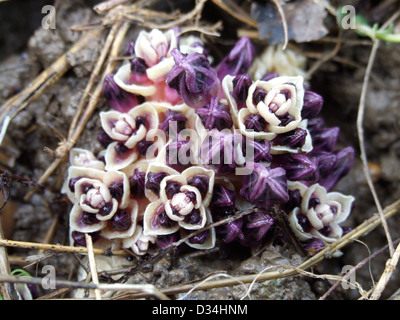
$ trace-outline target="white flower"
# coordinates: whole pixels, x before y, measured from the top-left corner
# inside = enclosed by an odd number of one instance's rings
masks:
[[[352,196],[346,196],[337,192],[332,192],[328,193],[325,188],[317,184],[308,187],[301,183],[297,182],[289,182],[289,190],[299,190],[301,198],[301,204],[291,211],[288,218],[291,226],[294,232],[301,242],[315,238],[319,238],[325,243],[331,243],[340,238],[343,234],[343,230],[339,224],[346,220],[350,213],[354,199]]]
[[[173,49],[177,47],[177,39],[174,30],[169,30],[164,33],[157,29],[154,29],[149,32],[143,31],[140,32],[135,43],[135,53],[137,57],[143,58],[149,68],[146,70],[148,79],[155,80],[166,75],[175,63],[170,53]]]

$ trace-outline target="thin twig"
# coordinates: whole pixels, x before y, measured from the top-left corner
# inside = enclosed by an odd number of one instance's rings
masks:
[[[343,276],[343,280],[347,280],[352,274],[362,267],[368,262],[369,262],[374,258],[388,249],[388,245],[385,245],[384,247],[378,250],[361,261]],[[339,280],[325,293],[320,298],[320,300],[323,300],[327,298],[338,286],[338,285],[343,281]],[[400,239],[398,239],[393,243],[396,244],[400,243]]]
[[[6,249],[4,247],[0,247],[0,274],[3,274],[10,275],[11,273],[8,257]],[[0,293],[5,300],[11,300],[10,289],[10,285],[7,283],[5,283],[0,285]],[[3,230],[1,220],[0,218],[0,240],[3,239]]]
[[[342,36],[343,32],[340,28],[336,44],[333,50],[330,52],[322,56],[320,60],[317,61],[308,71],[305,76],[306,79],[310,79],[312,74],[320,68],[322,64],[328,61],[337,55],[341,47],[342,43]]]
[[[88,257],[90,270],[92,279],[94,284],[98,285],[99,283],[97,269],[95,257],[93,251],[93,244],[91,235],[85,233],[86,246],[88,251]],[[101,300],[101,294],[99,290],[95,289],[94,291],[96,300]]]
[[[239,6],[233,1],[227,0],[212,0],[212,2],[231,15],[238,20],[249,25],[250,26],[256,29],[258,29],[258,23],[251,17]]]
[[[360,156],[362,161],[362,165],[365,176],[374,200],[379,214],[382,220],[382,223],[389,246],[390,256],[392,256],[394,252],[394,249],[389,229],[387,223],[384,218],[383,213],[382,207],[378,197],[371,177],[369,171],[368,162],[365,148],[364,137],[363,123],[365,108],[365,103],[369,80],[372,68],[376,55],[380,42],[380,41],[376,39],[373,44],[364,77],[361,95],[359,105],[357,119],[357,130],[359,139],[360,151]]]
[[[88,252],[87,247],[77,247],[69,246],[54,244],[48,244],[29,242],[12,240],[0,239],[0,247],[10,247],[26,249],[45,250],[53,251],[57,252],[74,253],[87,254]],[[108,251],[108,250],[93,248],[93,252],[98,255],[108,255],[125,256],[128,254],[124,250],[120,250]]]
[[[117,291],[140,292],[146,296],[153,296],[159,299],[164,300],[169,300],[169,298],[153,285],[149,284],[99,284],[61,280],[57,279],[54,284],[56,288],[84,289],[91,290]],[[15,276],[3,274],[0,274],[0,283],[23,283],[30,284],[41,285],[43,280],[42,278],[32,277]]]
[[[286,20],[284,11],[281,4],[279,0],[273,0],[273,2],[277,8],[282,21],[282,24],[284,32],[284,43],[282,49],[283,50],[285,50],[287,46],[288,42],[288,29],[287,22]]]
[[[400,244],[399,244],[391,258],[386,262],[385,269],[381,276],[381,277],[371,294],[369,299],[372,300],[378,300],[380,297],[391,277],[393,273],[396,269],[396,267],[400,257]]]

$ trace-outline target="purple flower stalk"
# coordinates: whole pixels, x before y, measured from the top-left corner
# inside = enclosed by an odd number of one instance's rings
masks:
[[[200,117],[204,126],[206,130],[216,129],[220,130],[232,127],[232,119],[229,110],[229,106],[219,102],[218,97],[212,97],[210,103],[207,103],[204,107],[196,109],[196,112]]]
[[[137,97],[133,94],[126,91],[122,89],[115,83],[114,78],[114,74],[108,74],[104,80],[102,91],[103,96],[104,96],[111,108],[120,112],[125,113],[127,112],[139,104]]]
[[[185,56],[176,49],[170,51],[176,63],[172,68],[168,74],[166,80],[167,85],[177,91],[187,105],[194,108],[201,108],[210,101],[212,97],[218,96],[220,88],[220,83],[215,70],[211,67],[207,58],[203,54],[193,53]]]
[[[252,163],[253,171],[251,174],[243,177],[243,185],[239,193],[249,202],[263,208],[271,207],[277,204],[281,204],[287,202],[289,199],[286,172],[284,169],[279,167],[275,168],[268,167],[259,163]]]
[[[216,68],[218,76],[221,81],[227,75],[235,76],[246,73],[252,62],[255,55],[255,49],[253,45],[248,37],[245,36],[240,39],[232,49],[228,55],[224,58]]]

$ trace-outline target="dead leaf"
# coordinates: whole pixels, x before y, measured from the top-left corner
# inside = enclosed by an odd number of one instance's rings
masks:
[[[294,39],[297,42],[307,42],[316,40],[326,35],[328,31],[324,24],[324,20],[328,12],[323,5],[312,0],[298,0],[282,4],[282,9],[284,13],[288,28],[288,40]],[[264,4],[253,2],[251,9],[251,15],[258,23],[258,30],[260,39],[267,40],[271,44],[283,43],[285,38],[282,20],[277,8],[273,2],[268,2]],[[326,0],[321,0],[321,2]]]

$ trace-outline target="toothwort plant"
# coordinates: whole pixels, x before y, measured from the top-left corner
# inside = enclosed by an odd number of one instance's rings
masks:
[[[99,118],[102,129],[96,136],[104,149],[96,156],[89,150],[75,148],[70,153],[70,168],[62,190],[74,204],[70,214],[71,243],[77,246],[85,245],[85,234],[90,234],[97,248],[130,250],[136,255],[142,255],[163,248],[185,237],[188,248],[211,249],[219,241],[227,243],[238,242],[244,246],[259,246],[272,237],[281,234],[272,213],[274,208],[286,213],[288,224],[299,241],[311,255],[341,237],[348,228],[341,226],[352,210],[354,198],[332,191],[339,180],[347,174],[353,165],[354,151],[352,147],[336,148],[339,131],[338,127],[326,127],[320,113],[324,101],[320,95],[305,88],[304,79],[300,76],[291,76],[267,73],[258,79],[252,79],[248,72],[256,56],[256,50],[247,37],[242,37],[226,56],[214,66],[209,59],[208,51],[197,37],[177,36],[177,30],[162,31],[154,30],[141,32],[127,50],[130,57],[117,71],[104,77],[103,96],[111,110],[101,112]],[[246,210],[253,212],[215,227],[205,227]],[[121,261],[114,257],[115,264]]]

